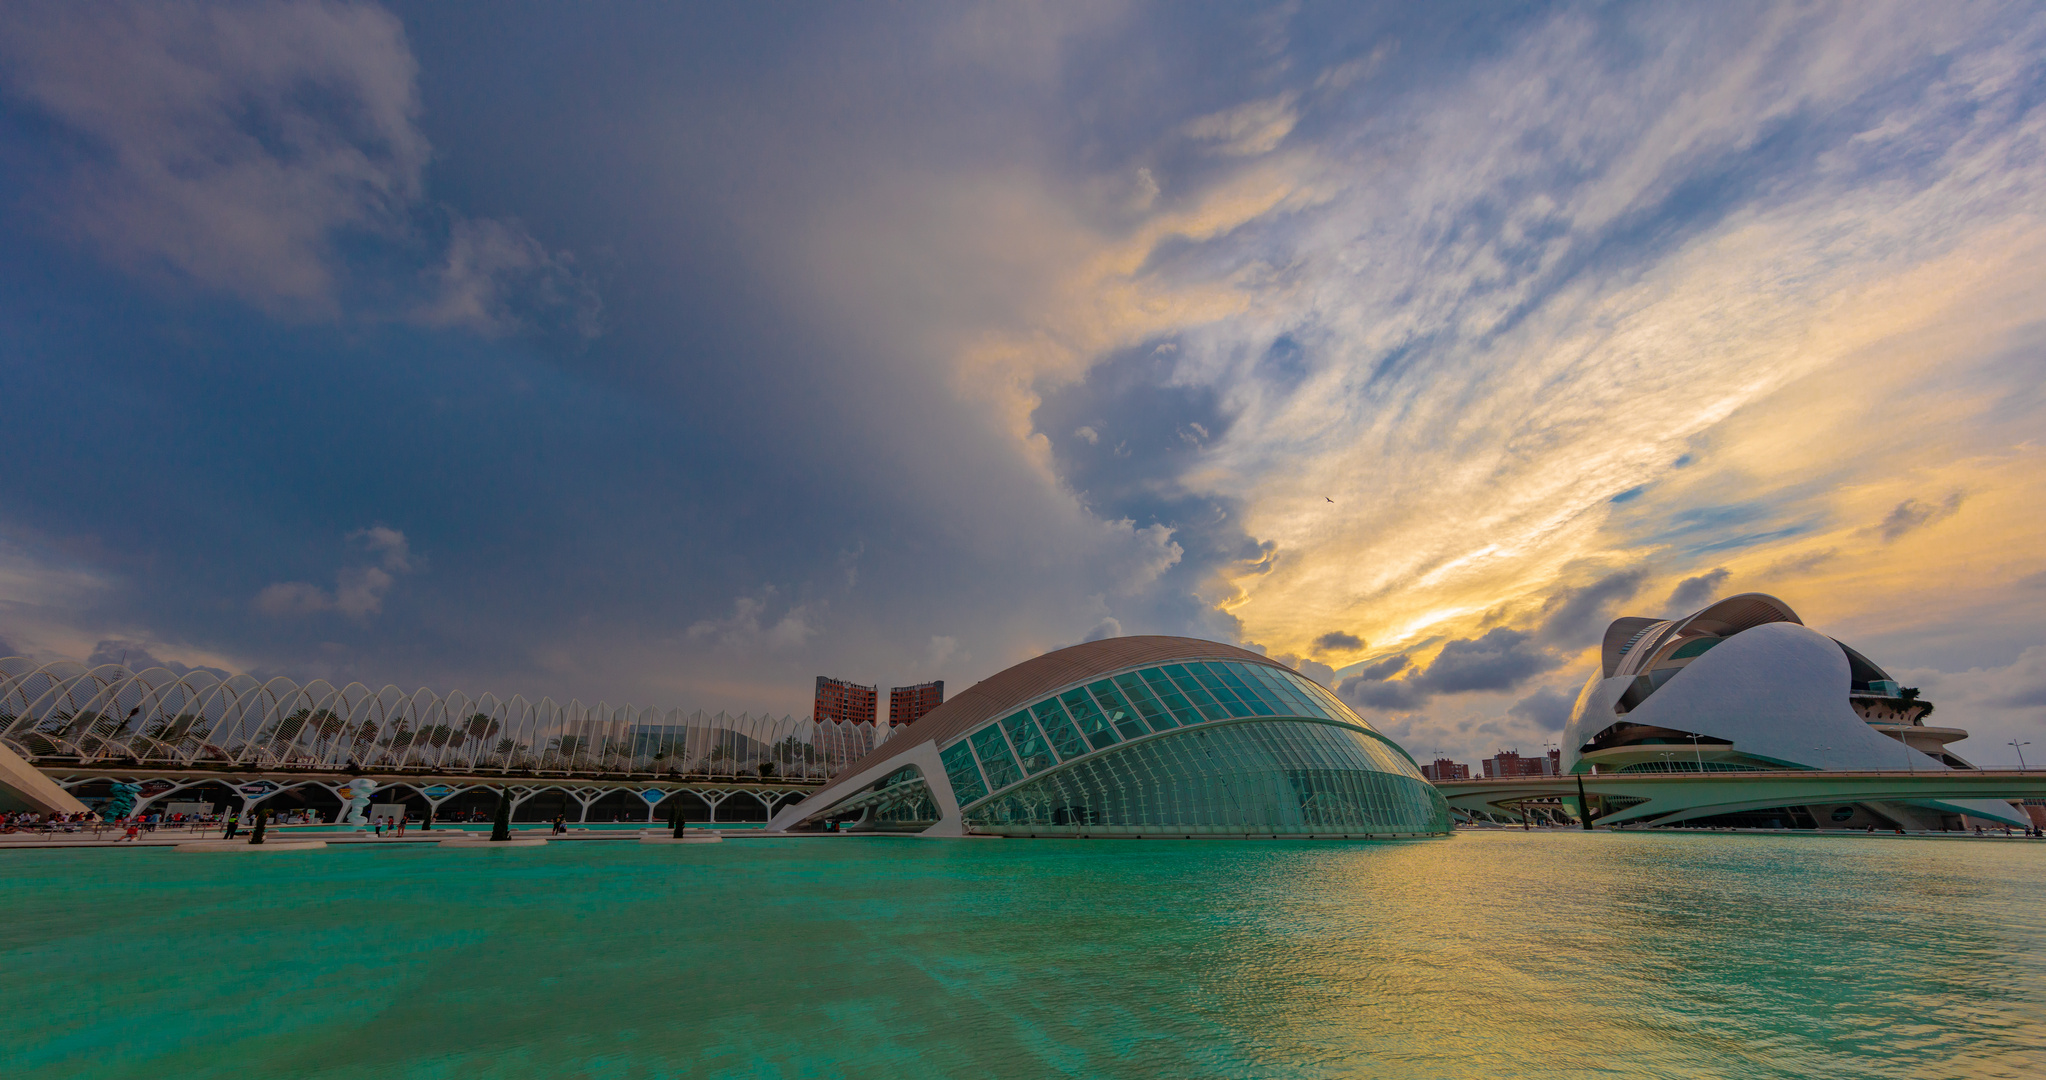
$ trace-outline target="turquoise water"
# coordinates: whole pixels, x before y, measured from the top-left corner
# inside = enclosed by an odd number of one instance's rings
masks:
[[[1399,844],[1280,841],[937,841],[908,838],[747,839],[688,848],[597,842],[476,851],[427,846],[204,857],[159,850],[0,851],[0,1071],[11,1077],[462,1077],[2035,1077],[2046,1073],[2046,846],[1883,838],[1505,832]]]

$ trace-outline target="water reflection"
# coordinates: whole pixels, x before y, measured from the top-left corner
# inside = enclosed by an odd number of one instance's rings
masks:
[[[2036,923],[2046,846],[1883,839],[1539,833],[1467,835],[1425,843],[1102,841],[751,840],[685,851],[590,843],[508,853],[341,850],[257,859],[199,859],[154,852],[8,852],[0,891],[0,986],[15,1019],[0,1034],[11,1076],[921,1076],[1550,1077],[1600,1072],[1657,1077],[1992,1076],[2046,1073],[2046,955]]]

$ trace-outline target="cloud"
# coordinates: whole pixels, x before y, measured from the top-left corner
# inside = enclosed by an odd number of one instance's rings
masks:
[[[1288,93],[1276,97],[1255,101],[1196,119],[1186,124],[1185,131],[1190,138],[1209,144],[1214,153],[1239,157],[1265,154],[1276,148],[1300,121],[1294,106],[1296,95]]]
[[[0,49],[7,87],[75,137],[74,149],[43,182],[44,193],[70,228],[116,264],[142,275],[166,274],[276,312],[328,317],[372,289],[350,269],[348,250],[369,244],[399,258],[416,248],[442,249],[427,300],[414,315],[428,325],[465,327],[490,335],[533,332],[552,320],[582,339],[596,336],[602,306],[568,254],[549,251],[515,222],[466,218],[426,203],[426,171],[434,152],[419,125],[418,65],[399,19],[377,4],[298,1],[241,5],[110,3],[87,9],[65,5],[16,5],[0,16]],[[446,221],[446,239],[429,241],[428,217]]]
[[[1379,682],[1387,680],[1408,669],[1410,665],[1409,657],[1402,655],[1396,655],[1366,665],[1353,678],[1368,682]]]
[[[1453,640],[1445,645],[1424,672],[1408,677],[1407,681],[1433,693],[1510,690],[1527,679],[1561,665],[1562,660],[1541,648],[1533,635],[1504,627],[1496,627],[1478,638]]]
[[[87,668],[116,663],[139,673],[152,668],[163,668],[181,676],[197,671],[203,671],[221,679],[229,678],[230,672],[219,667],[187,665],[176,661],[159,659],[142,643],[124,639],[102,639],[97,643],[85,662]]]
[[[1962,503],[1963,495],[1959,491],[1951,493],[1937,504],[1926,504],[1914,498],[1903,500],[1893,508],[1876,528],[1884,543],[1890,543],[1905,535],[1953,515]]]
[[[1613,607],[1636,594],[1646,574],[1643,570],[1633,569],[1611,573],[1585,586],[1556,592],[1543,606],[1544,617],[1540,631],[1541,638],[1572,648],[1583,647],[1599,639],[1610,620]]]
[[[117,262],[138,270],[162,266],[208,287],[239,294],[263,306],[332,302],[332,240],[338,231],[392,232],[401,228],[406,208],[421,196],[430,147],[418,128],[417,67],[398,19],[378,6],[357,4],[291,3],[237,6],[166,5],[30,6],[13,8],[3,33],[12,89],[80,136],[85,145],[65,186],[68,220]]]
[[[1355,652],[1364,649],[1367,643],[1356,635],[1342,631],[1329,631],[1315,638],[1311,645],[1316,653],[1338,652]]]
[[[757,596],[740,596],[733,601],[732,613],[725,618],[700,620],[687,628],[686,638],[693,641],[707,641],[726,651],[743,653],[751,650],[790,651],[801,648],[822,630],[823,603],[790,605],[779,617],[770,616],[770,611],[779,591],[769,586]]]
[[[1420,709],[1436,696],[1512,690],[1530,678],[1560,666],[1564,660],[1543,646],[1535,633],[1499,626],[1478,637],[1448,641],[1425,668],[1413,666],[1405,655],[1395,655],[1368,665],[1338,685],[1339,695],[1362,707],[1396,710]]]
[[[1328,665],[1309,658],[1301,657],[1290,654],[1278,654],[1270,658],[1289,667],[1324,686],[1333,688],[1335,684],[1335,670]]]
[[[1730,576],[1730,570],[1720,567],[1703,574],[1683,579],[1672,591],[1662,607],[1666,617],[1675,618],[1699,610],[1719,595],[1720,588]]]
[[[1099,441],[1099,434],[1092,426],[1081,426],[1073,431],[1073,436],[1091,445],[1097,445]]]
[[[411,556],[407,540],[402,532],[379,524],[350,534],[348,540],[359,541],[369,552],[380,557],[383,569],[394,572],[407,572],[412,569]]]
[[[294,581],[269,584],[252,601],[255,611],[274,618],[295,618],[333,611],[359,622],[380,613],[384,599],[396,581],[396,575],[413,571],[413,557],[404,533],[380,524],[348,534],[347,540],[358,545],[377,558],[378,565],[345,567],[337,572],[335,588],[331,592],[311,583]]]
[[[958,639],[951,636],[931,636],[922,661],[922,669],[930,671],[941,670],[956,657],[963,660]]]
[[[1083,643],[1123,636],[1124,632],[1121,623],[1113,617],[1103,619],[1087,632],[1082,639]]]
[[[601,335],[602,300],[569,253],[550,251],[516,223],[486,220],[455,220],[445,261],[435,273],[439,294],[414,312],[414,317],[428,326],[463,326],[488,336],[554,331],[585,341]]]
[[[1574,707],[1574,698],[1549,687],[1544,687],[1521,699],[1508,709],[1508,715],[1530,722],[1543,731],[1550,732],[1561,731],[1565,726]]]
[[[1762,576],[1773,578],[1800,578],[1810,575],[1823,566],[1833,561],[1840,553],[1835,547],[1822,550],[1807,552],[1775,562],[1762,571]]]

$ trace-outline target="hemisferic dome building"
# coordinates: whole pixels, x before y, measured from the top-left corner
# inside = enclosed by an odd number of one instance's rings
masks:
[[[810,797],[774,816],[771,830],[810,830],[827,826],[930,835],[1407,838],[1446,834],[1450,829],[1448,806],[1406,753],[1319,684],[1261,655],[1228,645],[1180,637],[1132,636],[1091,642],[1045,654],[990,677],[897,732]]]

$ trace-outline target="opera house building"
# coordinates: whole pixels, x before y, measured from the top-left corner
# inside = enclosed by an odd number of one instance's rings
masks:
[[[1091,642],[1039,656],[986,679],[891,736],[810,797],[774,816],[771,830],[808,830],[833,827],[930,835],[1407,838],[1445,834],[1451,829],[1447,804],[1404,751],[1314,681],[1256,653],[1206,640],[1136,635]]]
[[[1679,619],[1618,618],[1603,638],[1600,665],[1581,691],[1565,730],[1562,765],[1567,773],[1714,772],[1783,770],[1938,771],[1975,768],[1950,747],[1968,732],[1925,723],[1933,708],[1856,649],[1807,627],[1785,603],[1769,595],[1743,593]],[[1972,818],[2028,826],[2027,818],[2008,802],[1988,799],[1922,799],[1777,808],[1765,812],[1792,828],[1938,830]],[[1713,809],[1701,804],[1685,816],[1689,825],[1768,825],[1730,805],[1718,817],[1697,815]]]

